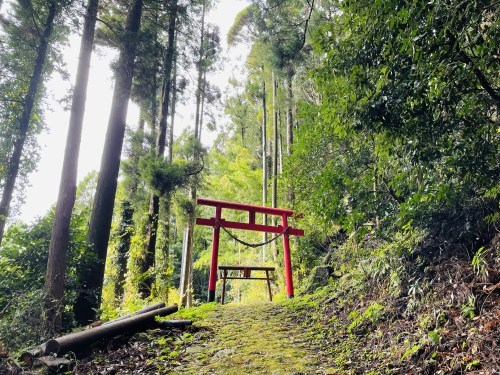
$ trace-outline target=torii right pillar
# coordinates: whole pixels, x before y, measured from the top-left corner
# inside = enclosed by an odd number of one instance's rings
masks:
[[[288,298],[294,298],[294,290],[293,283],[292,270],[290,250],[290,245],[288,229],[288,217],[285,213],[282,216],[282,225],[286,230],[283,236],[283,244],[284,252],[283,250],[285,273],[285,277],[286,291]]]

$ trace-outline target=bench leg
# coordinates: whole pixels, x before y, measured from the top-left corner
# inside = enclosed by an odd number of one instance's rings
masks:
[[[266,270],[266,274],[268,289],[270,301],[272,302],[272,294],[270,280],[269,271]]]
[[[223,306],[225,298],[226,280],[227,274],[227,270],[224,270],[223,273],[223,284],[222,288],[221,303]]]

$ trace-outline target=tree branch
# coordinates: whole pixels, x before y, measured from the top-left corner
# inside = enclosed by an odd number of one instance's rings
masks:
[[[481,86],[490,96],[495,102],[497,106],[500,106],[500,96],[497,92],[491,85],[488,81],[486,77],[481,70],[476,67],[473,67],[473,71]],[[450,40],[453,45],[457,50],[459,55],[465,63],[473,65],[473,61],[461,48],[456,37],[447,29],[447,35],[450,39]]]
[[[306,40],[306,36],[309,22],[311,18],[314,7],[315,0],[312,0],[310,3],[310,7],[308,16],[305,21],[303,36],[302,42],[301,49],[304,47]],[[308,2],[309,4],[309,1]]]

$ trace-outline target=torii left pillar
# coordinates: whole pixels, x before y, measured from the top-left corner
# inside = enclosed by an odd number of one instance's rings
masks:
[[[212,254],[210,272],[209,278],[208,297],[208,302],[212,302],[215,301],[215,297],[217,276],[217,269],[218,257],[220,234],[220,224],[222,207],[218,206],[216,208],[216,224],[214,227],[212,249]]]
[[[201,218],[196,218],[196,224],[201,225],[210,226],[214,227],[208,293],[208,302],[215,302],[215,296],[217,276],[220,230],[221,226],[231,229],[240,229],[279,234],[283,234],[283,248],[285,275],[286,291],[288,297],[292,298],[294,294],[292,271],[289,235],[304,236],[304,230],[293,228],[288,225],[288,218],[294,214],[293,210],[274,208],[222,201],[198,198],[197,203],[201,205],[214,206],[216,209],[215,217],[209,219]],[[222,208],[243,211],[247,211],[249,215],[248,223],[228,221],[222,219]],[[277,226],[261,225],[255,222],[256,213],[270,215],[281,216],[282,221],[282,225]]]

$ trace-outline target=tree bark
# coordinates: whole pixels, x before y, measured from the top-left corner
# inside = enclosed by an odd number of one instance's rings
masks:
[[[169,131],[168,152],[168,160],[170,164],[173,162],[173,154],[174,132],[174,123],[176,110],[177,94],[177,61],[175,51],[175,47],[174,49],[173,61],[172,82],[172,88],[171,109],[170,113],[171,117],[170,123],[171,122]],[[177,37],[175,34],[174,43],[174,47],[176,46],[176,41]]]
[[[24,146],[27,136],[32,112],[37,93],[41,82],[49,43],[53,28],[54,21],[57,11],[57,2],[54,0],[49,3],[49,9],[47,18],[37,51],[37,55],[34,66],[27,93],[24,100],[22,113],[19,122],[19,131],[14,140],[13,151],[7,166],[6,178],[0,203],[0,246],[2,242],[7,218],[9,214],[12,197],[16,181],[19,171],[21,158]]]
[[[204,68],[202,79],[200,83],[201,85],[201,90],[202,94],[201,95],[201,105],[199,123],[198,139],[201,141],[201,136],[203,127],[204,113],[204,109],[206,97],[206,91],[205,93],[206,85],[206,69]],[[245,147],[244,145],[241,147]]]
[[[75,317],[79,323],[84,324],[95,320],[96,310],[100,305],[108,242],[109,238],[120,163],[120,159],[125,130],[126,120],[134,68],[134,63],[137,46],[142,12],[143,0],[133,0],[130,6],[127,17],[125,38],[120,52],[112,104],[99,176],[94,199],[88,235],[89,252],[95,257],[84,273],[84,283],[75,303]]]
[[[170,15],[168,31],[168,45],[165,60],[163,94],[158,135],[156,146],[156,155],[163,158],[165,151],[167,124],[167,119],[169,114],[170,96],[172,85],[172,75],[174,52],[175,32],[177,13],[177,0],[173,0],[171,5],[172,7]],[[141,266],[140,273],[146,275],[139,287],[139,291],[143,298],[147,298],[151,293],[154,280],[154,274],[150,271],[154,268],[155,262],[155,253],[157,238],[159,211],[159,205],[160,197],[153,192],[150,197],[150,202],[148,216],[148,223],[147,242],[145,248],[144,257]]]
[[[67,250],[69,242],[71,216],[76,197],[76,192],[79,152],[85,107],[91,56],[94,39],[95,26],[99,0],[90,0],[87,6],[79,56],[79,60],[68,130],[63,166],[55,215],[50,242],[45,284],[44,288],[47,295],[45,331],[48,335],[59,332],[61,327],[61,315],[58,307],[63,297]]]

